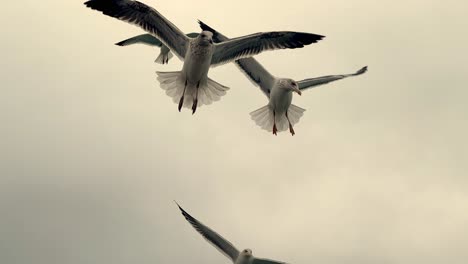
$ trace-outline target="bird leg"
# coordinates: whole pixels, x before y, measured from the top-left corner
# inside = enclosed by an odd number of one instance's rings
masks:
[[[198,82],[196,88],[195,97],[193,101],[192,110],[192,115],[196,112],[198,101],[198,94],[200,82]]]
[[[274,122],[273,127],[273,134],[276,135],[277,135],[276,119],[275,115],[275,111],[273,111]]]
[[[184,102],[184,97],[187,85],[187,81],[186,79],[185,84],[182,96],[181,96],[178,106],[178,111],[180,112]]]
[[[295,134],[295,132],[291,123],[289,119],[287,111],[286,112],[285,114],[289,124],[289,129],[292,136],[296,135]]]

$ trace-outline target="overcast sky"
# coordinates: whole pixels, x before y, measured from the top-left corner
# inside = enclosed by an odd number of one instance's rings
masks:
[[[288,0],[184,1],[142,0],[153,6],[185,32],[200,32],[195,20],[200,19],[230,37],[262,31],[281,30],[305,31],[325,35],[325,40],[302,49],[268,52],[256,57],[272,74],[297,80],[323,75],[353,72],[369,64],[369,73],[305,92],[302,97],[294,95],[294,103],[307,110],[295,129],[297,134],[281,133],[276,137],[260,129],[250,118],[248,113],[267,104],[266,97],[231,64],[211,69],[210,78],[232,88],[220,102],[199,109],[193,117],[187,109],[181,113],[157,83],[155,71],[181,70],[182,63],[174,57],[167,67],[153,63],[159,51],[147,46],[117,47],[113,43],[143,32],[138,28],[86,8],[81,1],[24,0],[2,2],[0,117],[0,262],[6,264],[85,264],[170,264],[179,263],[228,264],[229,260],[202,239],[181,216],[172,200],[176,199],[191,214],[226,237],[240,249],[251,248],[256,256],[281,260],[293,264],[394,264],[466,263],[468,256],[468,198],[467,49],[468,2],[460,0],[431,1],[317,0]]]

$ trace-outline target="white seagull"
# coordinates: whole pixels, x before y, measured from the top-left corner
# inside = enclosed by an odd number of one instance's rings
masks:
[[[160,85],[178,106],[179,112],[182,106],[193,109],[191,113],[195,113],[197,106],[206,105],[218,100],[224,95],[229,88],[210,79],[207,75],[210,67],[230,62],[242,58],[250,57],[267,50],[282,49],[290,48],[290,49],[303,47],[321,40],[324,36],[309,33],[291,32],[277,32],[257,33],[229,40],[219,44],[214,44],[212,39],[213,35],[210,31],[202,31],[198,37],[191,39],[154,9],[140,2],[131,0],[91,0],[84,3],[88,7],[100,11],[104,14],[139,26],[156,37],[181,59],[184,63],[182,71],[170,72],[157,72]]]
[[[345,78],[362,74],[367,71],[367,65],[353,74],[332,75],[306,79],[297,82],[288,78],[278,78],[270,74],[258,61],[253,58],[236,59],[236,63],[254,85],[259,87],[269,100],[267,105],[250,113],[252,119],[263,129],[270,131],[275,135],[280,131],[284,131],[289,128],[291,135],[295,134],[293,127],[299,120],[305,110],[291,103],[292,101],[292,92],[297,92],[300,96],[304,90]],[[228,41],[228,38],[199,20],[200,27],[205,31],[213,32],[213,40],[216,42]]]
[[[214,231],[200,222],[189,214],[176,202],[176,203],[185,219],[209,242],[222,253],[227,257],[235,264],[284,264],[286,263],[267,259],[257,258],[252,255],[252,249],[245,249],[241,252],[233,246],[230,242]]]
[[[126,39],[115,44],[115,45],[122,46],[128,46],[134,44],[144,44],[146,45],[160,47],[160,53],[156,59],[155,62],[161,64],[167,64],[169,61],[173,56],[173,55],[169,48],[161,42],[161,41],[150,34],[141,34],[128,39]],[[193,38],[197,37],[200,33],[189,33],[186,37]]]

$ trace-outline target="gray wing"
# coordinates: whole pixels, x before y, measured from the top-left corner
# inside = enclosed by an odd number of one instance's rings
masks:
[[[175,54],[181,58],[184,58],[188,46],[189,38],[184,34],[178,28],[165,18],[156,10],[140,2],[131,0],[91,0],[84,3],[87,7],[100,11],[104,14],[127,22],[141,27],[146,31],[158,38],[164,44],[170,48]]]
[[[119,42],[114,45],[122,46],[126,46],[134,44],[143,44],[147,45],[160,47],[163,45],[162,42],[157,39],[157,38],[150,34],[142,34]]]
[[[267,259],[255,258],[254,259],[252,263],[253,264],[285,264],[285,262],[271,260]]]
[[[360,75],[366,72],[367,70],[367,66],[365,66],[355,73],[351,74],[337,75],[321,76],[323,77],[312,78],[299,81],[298,84],[300,90],[304,90],[310,88],[314,88],[314,87],[328,83],[339,80],[349,77]]]
[[[239,59],[251,57],[267,50],[300,48],[310,44],[315,43],[324,38],[324,36],[307,33],[282,31],[284,32],[277,32],[257,33],[245,36],[227,40],[221,43],[215,44],[215,48],[212,60],[212,65],[217,65],[227,63]]]
[[[248,78],[254,85],[259,86],[263,93],[269,98],[270,90],[274,83],[274,78],[258,61],[253,58],[245,58],[234,61],[240,69]],[[203,22],[199,20],[199,24],[203,31],[209,31],[213,33],[213,41],[216,43],[220,43],[229,40],[226,36],[215,30]]]
[[[176,203],[180,210],[182,214],[189,223],[209,242],[213,245],[222,253],[228,257],[234,262],[238,258],[239,252],[230,242],[225,239],[220,235],[203,224],[189,214],[176,202]]]

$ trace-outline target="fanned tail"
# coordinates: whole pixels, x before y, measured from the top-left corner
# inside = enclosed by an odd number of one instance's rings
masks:
[[[176,71],[172,72],[156,72],[158,76],[157,79],[159,81],[161,89],[165,90],[167,95],[172,98],[174,103],[178,103],[183,93],[185,84],[180,71]]]
[[[225,95],[229,88],[209,78],[208,77],[206,84],[202,85],[199,89],[198,99],[199,101],[199,106],[204,105],[208,105],[212,103],[213,102],[218,101],[222,98],[221,97]]]
[[[214,81],[208,78],[205,82],[200,82],[199,88],[197,90],[196,86],[188,84],[185,88],[185,80],[180,71],[174,72],[156,72],[158,76],[157,79],[160,83],[161,88],[166,91],[167,95],[172,98],[173,102],[178,104],[183,94],[184,96],[183,107],[188,108],[192,108],[195,98],[198,98],[198,102],[197,106],[208,105],[215,101],[218,101],[226,93],[229,88]],[[186,93],[184,95],[184,88]],[[198,90],[198,94],[196,94]]]
[[[260,108],[250,113],[251,117],[252,120],[259,126],[263,129],[268,131],[272,131],[273,123],[273,112],[268,105],[265,106]]]
[[[273,115],[273,110],[267,105],[260,108],[250,113],[252,120],[259,126],[263,129],[267,131],[272,132],[274,121],[274,116],[276,119],[276,125],[278,132],[285,131],[289,129],[289,123],[287,118],[285,114],[281,114]],[[299,107],[295,105],[291,104],[289,107],[288,112],[289,121],[293,126],[298,123],[303,114],[305,109]]]
[[[293,104],[291,104],[288,109],[288,114],[289,120],[293,126],[298,123],[303,114],[306,110]]]

